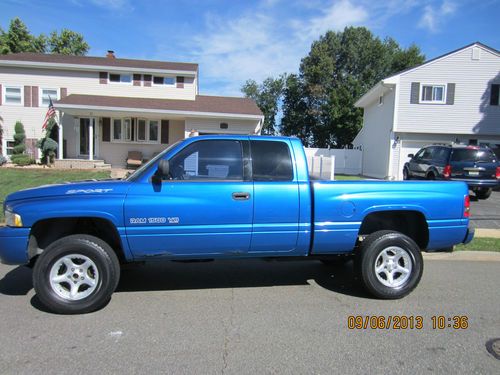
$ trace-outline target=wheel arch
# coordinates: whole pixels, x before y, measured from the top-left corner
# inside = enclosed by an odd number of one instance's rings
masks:
[[[114,251],[121,262],[127,262],[127,247],[122,241],[117,228],[111,220],[105,218],[92,216],[87,216],[83,217],[62,217],[42,219],[34,223],[30,231],[28,246],[28,256],[31,263],[41,254],[48,245],[61,238],[71,235],[79,234],[92,235],[106,242]]]
[[[413,239],[421,249],[425,249],[427,247],[429,240],[429,231],[427,222],[424,214],[418,210],[414,210],[392,209],[394,210],[374,211],[367,214],[362,221],[358,234],[358,236],[364,237],[381,230],[387,230],[396,231],[404,234]]]

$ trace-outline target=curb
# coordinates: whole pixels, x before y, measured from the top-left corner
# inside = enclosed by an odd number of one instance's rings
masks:
[[[483,261],[500,262],[500,252],[478,251],[457,251],[453,252],[439,253],[422,253],[423,257],[426,261],[429,260],[442,260],[465,261]]]

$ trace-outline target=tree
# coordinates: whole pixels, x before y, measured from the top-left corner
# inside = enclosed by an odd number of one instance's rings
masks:
[[[277,132],[278,128],[276,120],[279,110],[279,102],[282,95],[286,75],[282,75],[277,78],[267,77],[260,86],[255,80],[247,80],[241,89],[246,97],[254,99],[265,116],[262,133],[272,135]]]
[[[284,105],[282,127],[285,134],[295,135],[301,138],[305,144],[317,147],[344,147],[350,144],[360,129],[362,122],[362,110],[354,106],[354,102],[358,99],[380,80],[397,72],[424,62],[424,57],[417,46],[413,45],[406,49],[401,48],[394,39],[388,38],[382,41],[364,27],[347,27],[341,32],[329,31],[312,44],[309,54],[301,60],[300,75],[287,82],[287,86],[284,90],[285,95],[283,99]]]
[[[25,141],[26,137],[25,133],[24,126],[20,121],[17,121],[15,125],[14,130],[15,132],[13,136],[14,142],[13,151],[13,155],[19,155],[24,154],[25,150],[26,150]]]
[[[46,42],[45,37],[43,34],[37,37],[33,36],[29,31],[27,27],[18,17],[11,20],[9,28],[7,32],[0,30],[0,50],[1,54],[27,52],[34,52],[41,53],[45,52],[45,46]]]
[[[50,53],[54,53],[68,55],[86,55],[90,47],[85,41],[82,35],[76,32],[66,29],[62,29],[59,35],[56,31],[51,32],[50,37],[48,40],[48,45]]]
[[[72,55],[84,55],[89,51],[89,46],[85,41],[82,35],[73,31],[66,29],[61,30],[59,34],[55,31],[51,32],[49,39],[43,34],[36,36],[31,34],[27,27],[18,17],[11,20],[9,28],[6,32],[0,28],[0,54],[28,52],[43,53],[54,53]]]

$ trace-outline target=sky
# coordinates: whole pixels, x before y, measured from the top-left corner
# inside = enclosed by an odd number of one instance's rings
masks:
[[[500,0],[325,0],[176,0],[152,1],[118,0],[0,0],[0,26],[5,30],[13,17],[20,17],[33,34],[45,33],[66,28],[80,32],[91,47],[88,55],[104,56],[107,50],[114,50],[117,57],[154,60],[195,62],[200,64],[200,90],[201,94],[242,96],[240,89],[246,80],[253,79],[259,82],[269,76],[298,72],[301,59],[308,54],[311,44],[328,30],[341,31],[347,26],[365,26],[380,38],[393,37],[403,48],[417,43],[428,60],[476,41],[500,50]]]

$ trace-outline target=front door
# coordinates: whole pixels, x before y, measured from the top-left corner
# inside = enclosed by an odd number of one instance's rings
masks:
[[[92,147],[93,151],[93,156],[97,155],[96,154],[97,137],[97,133],[95,123],[96,123],[95,118],[83,118],[83,117],[79,119],[79,156],[88,156],[90,148]],[[91,132],[93,136],[93,141],[92,146],[90,143],[90,136]]]
[[[243,171],[243,145],[248,141],[221,140],[202,140],[189,144],[169,160],[170,168],[169,176],[164,176],[163,181],[155,183],[151,181],[136,182],[132,184],[125,202],[125,222],[129,244],[133,255],[140,258],[149,257],[177,257],[210,256],[219,254],[232,255],[246,254],[249,250],[252,231],[253,207],[253,185]]]

